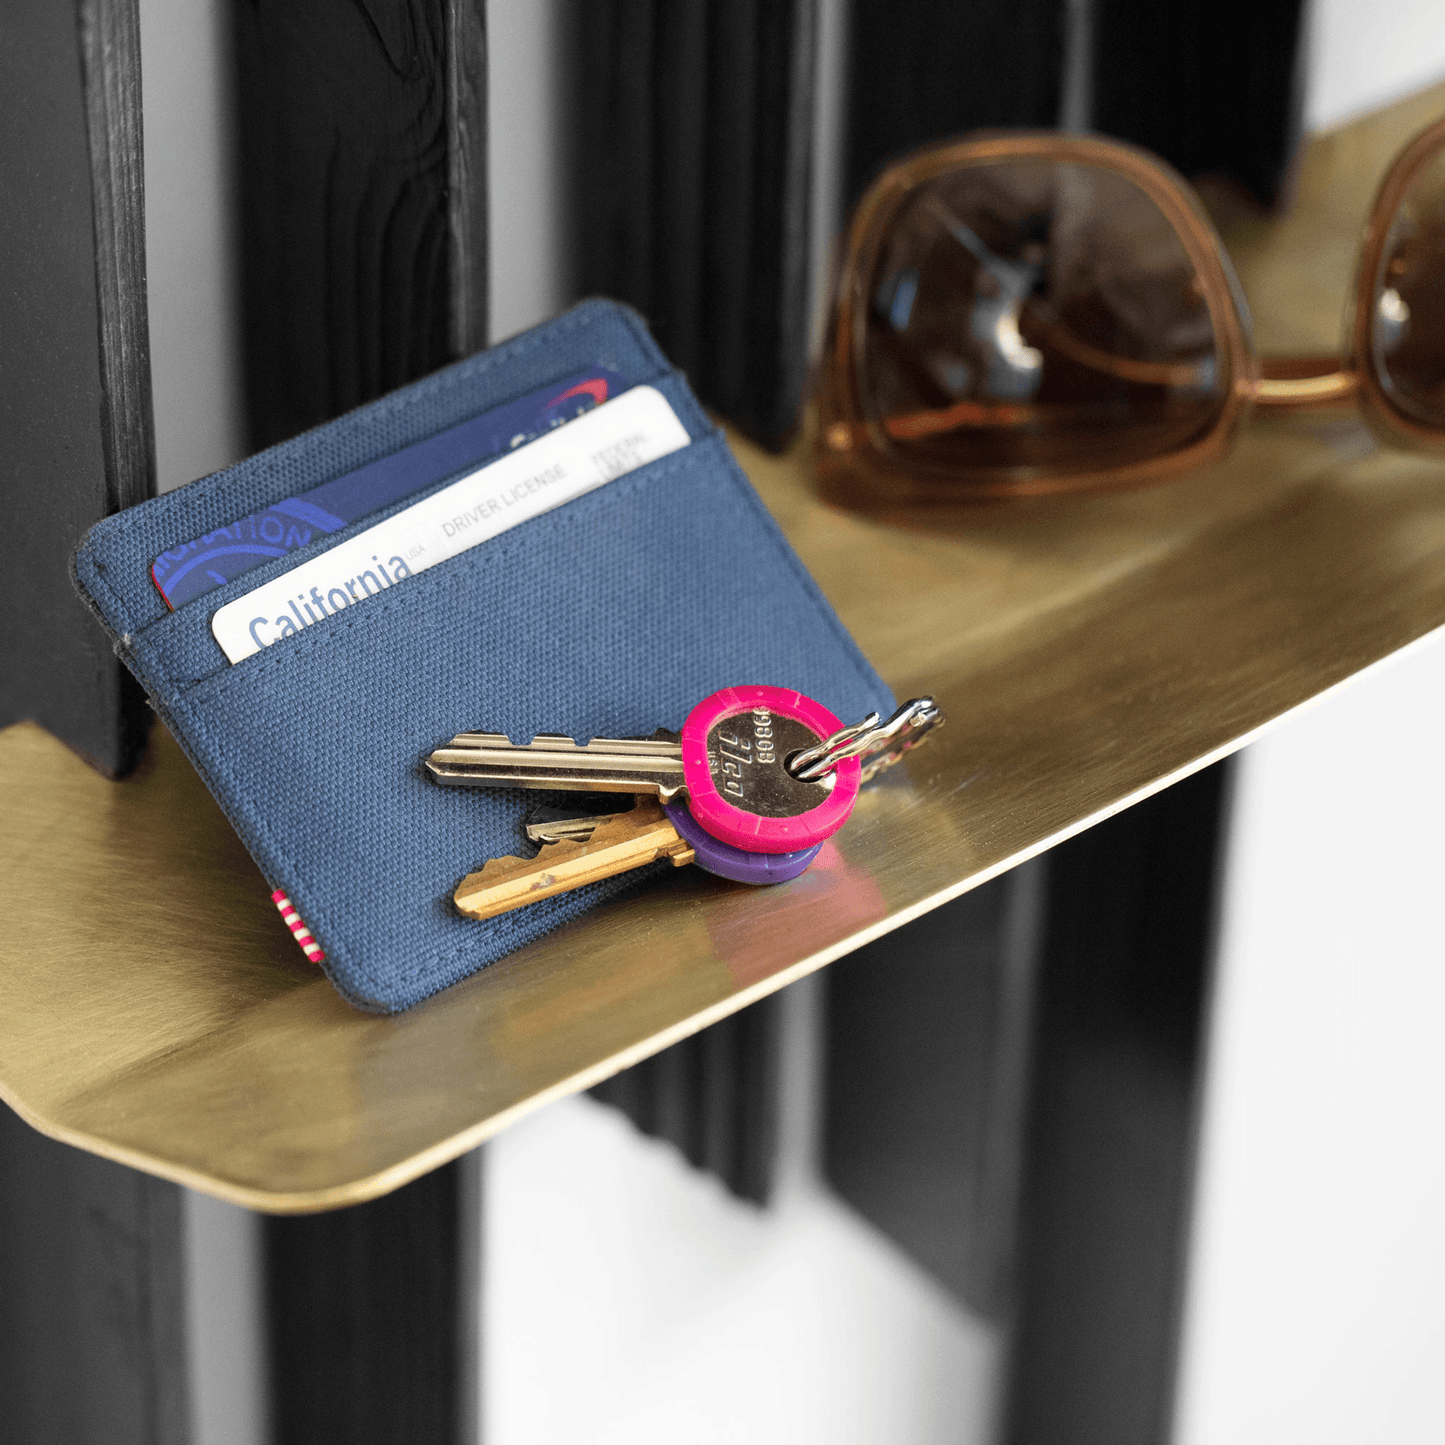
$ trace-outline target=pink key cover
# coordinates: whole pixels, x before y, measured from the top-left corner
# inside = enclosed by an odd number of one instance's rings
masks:
[[[819,703],[796,691],[764,685],[727,688],[703,700],[691,711],[681,731],[684,777],[692,816],[715,837],[735,847],[762,853],[783,853],[814,846],[836,832],[849,818],[860,787],[861,766],[855,758],[842,761],[836,769],[834,786],[822,803],[805,813],[789,818],[768,818],[749,813],[725,799],[713,779],[707,755],[707,736],[719,721],[760,708],[804,724],[822,740],[842,728],[841,721]]]

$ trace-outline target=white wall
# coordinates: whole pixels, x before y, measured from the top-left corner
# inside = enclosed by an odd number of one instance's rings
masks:
[[[788,1107],[779,1142],[782,1176],[777,1201],[766,1212],[735,1200],[714,1180],[691,1169],[671,1146],[643,1139],[614,1111],[582,1098],[565,1100],[513,1127],[487,1147],[483,1407],[486,1445],[833,1445],[981,1445],[990,1438],[1001,1352],[998,1333],[974,1318],[822,1186],[817,1173],[818,1076],[815,980],[788,990],[783,1091]]]
[[[1438,635],[1376,669],[1250,748],[1242,758],[1230,838],[1176,1418],[1176,1445],[1441,1445],[1445,1434],[1445,999],[1445,636]],[[1312,128],[1335,124],[1445,77],[1445,5],[1438,0],[1315,0],[1306,114]]]
[[[1445,943],[1445,634],[1437,634],[1254,745],[1243,758],[1232,834],[1210,1058],[1177,1434],[1179,1445],[1439,1445],[1445,1438]]]
[[[159,489],[164,492],[240,459],[244,436],[233,211],[229,84],[229,6],[220,0],[140,0],[148,304]]]
[[[1312,0],[1305,111],[1306,130],[1325,129],[1390,103],[1445,78],[1445,4],[1440,0]]]
[[[191,1445],[267,1445],[268,1393],[264,1352],[264,1285],[261,1267],[259,1215],[186,1189],[183,1193],[184,1300],[192,1430]]]
[[[489,103],[488,163],[490,174],[490,337],[497,341],[553,316],[569,302],[566,239],[563,233],[566,160],[561,147],[563,77],[558,63],[559,31],[563,21],[563,0],[490,0],[487,7]]]

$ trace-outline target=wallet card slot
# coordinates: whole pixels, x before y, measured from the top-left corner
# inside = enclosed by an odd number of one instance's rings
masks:
[[[464,468],[335,532],[317,537],[307,546],[258,567],[173,612],[168,612],[126,639],[144,670],[171,686],[182,687],[231,665],[212,633],[210,622],[216,611],[238,597],[242,597],[405,510],[452,483],[471,468]],[[663,394],[695,440],[716,430],[700,412],[679,375],[668,374],[649,383]],[[378,599],[370,598],[364,612],[376,607]],[[421,581],[421,576],[407,581],[408,588]]]
[[[336,420],[178,490],[104,520],[85,539],[76,557],[77,577],[111,627],[123,636],[136,634],[170,614],[149,576],[151,564],[162,553],[405,447],[538,388],[582,366],[606,366],[634,384],[665,385],[671,370],[635,313],[610,302],[585,302],[555,321],[453,365]],[[698,435],[707,425],[691,396],[674,406],[688,430]]]

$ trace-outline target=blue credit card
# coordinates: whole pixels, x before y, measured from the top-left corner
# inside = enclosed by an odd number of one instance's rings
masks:
[[[316,537],[333,532],[460,469],[514,449],[617,395],[624,387],[623,377],[609,369],[597,368],[567,378],[458,425],[431,438],[271,506],[160,555],[151,566],[152,580],[172,610],[213,590],[256,567],[307,546]]]

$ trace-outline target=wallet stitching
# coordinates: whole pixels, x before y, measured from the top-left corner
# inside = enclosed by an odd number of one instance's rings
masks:
[[[88,537],[78,550],[76,569],[78,577],[84,570],[92,597],[96,597],[98,593],[105,593],[111,600],[111,605],[121,625],[115,629],[119,634],[128,634],[133,630],[128,603],[117,591],[109,579],[108,570],[99,560]],[[122,642],[128,640],[122,635]]]

